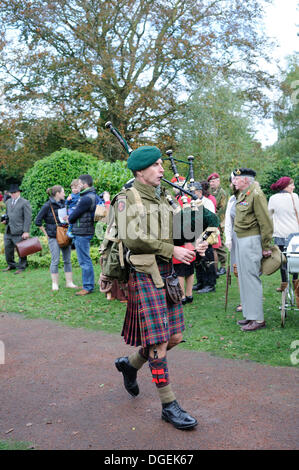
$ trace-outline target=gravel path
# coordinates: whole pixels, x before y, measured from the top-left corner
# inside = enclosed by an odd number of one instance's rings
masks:
[[[299,449],[298,383],[299,369],[294,367],[271,367],[248,361],[237,361],[215,357],[206,353],[177,350],[169,352],[170,378],[179,403],[199,420],[197,428],[191,431],[180,431],[161,420],[161,406],[147,365],[138,373],[141,394],[136,398],[129,396],[123,387],[122,376],[114,366],[114,358],[131,353],[133,349],[125,345],[121,336],[65,326],[51,321],[26,319],[17,314],[0,314],[0,340],[5,344],[5,364],[0,366],[0,440],[30,441],[38,449],[171,450],[236,449]]]

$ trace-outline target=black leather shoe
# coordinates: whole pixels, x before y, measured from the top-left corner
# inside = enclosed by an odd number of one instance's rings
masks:
[[[8,266],[8,267],[2,270],[2,272],[6,272],[17,269],[14,267]]]
[[[216,286],[206,286],[202,289],[197,291],[197,293],[205,293],[214,292],[216,290],[215,287]]]
[[[115,365],[118,371],[122,373],[123,375],[124,381],[124,385],[129,394],[135,397],[139,394],[139,388],[136,378],[137,380],[137,369],[133,367],[130,363],[128,359],[128,357],[120,357],[115,361]]]
[[[186,303],[192,303],[193,301],[193,296],[186,296]]]
[[[162,419],[167,422],[171,423],[175,428],[183,430],[186,429],[191,429],[195,427],[198,423],[196,419],[191,416],[184,410],[180,406],[176,400],[169,403],[162,404]]]

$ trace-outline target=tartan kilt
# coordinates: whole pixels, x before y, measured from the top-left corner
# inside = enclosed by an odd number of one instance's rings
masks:
[[[185,330],[182,304],[173,305],[167,302],[165,288],[156,288],[153,282],[152,277],[148,274],[134,271],[130,273],[128,284],[128,297],[127,310],[121,335],[123,336],[126,343],[133,346],[137,346],[141,345],[145,347],[169,341],[170,337],[174,334],[180,333]],[[158,265],[161,275],[165,277],[171,274],[172,268],[171,262]]]

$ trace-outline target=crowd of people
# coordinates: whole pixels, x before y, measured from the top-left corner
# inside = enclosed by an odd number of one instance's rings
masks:
[[[125,212],[129,228],[120,238],[126,250],[130,252],[131,267],[127,287],[127,308],[122,333],[126,343],[139,348],[134,354],[116,359],[115,366],[123,376],[124,386],[128,393],[135,397],[140,393],[136,375],[143,365],[148,364],[162,407],[162,418],[178,429],[193,429],[197,424],[197,420],[181,408],[172,389],[168,369],[168,352],[183,340],[184,322],[183,305],[193,301],[193,293],[206,294],[215,291],[217,278],[230,270],[237,275],[241,302],[236,308],[243,313],[243,319],[237,322],[244,332],[255,331],[266,327],[263,309],[263,291],[260,277],[262,259],[270,256],[272,240],[284,251],[290,234],[299,232],[299,199],[294,190],[294,181],[288,177],[281,178],[270,188],[277,193],[270,198],[269,203],[255,178],[256,174],[253,169],[239,168],[232,171],[230,178],[231,195],[229,199],[221,184],[219,174],[214,172],[208,176],[207,180],[194,182],[194,188],[200,202],[219,224],[219,234],[210,245],[206,241],[178,246],[173,243],[172,222],[167,230],[163,230],[166,220],[162,214],[171,213],[165,188],[160,185],[164,172],[160,150],[156,147],[144,146],[133,151],[128,160],[128,168],[132,170],[134,178],[128,186],[133,190],[118,196],[115,201],[115,221],[117,225]],[[71,192],[67,198],[63,187],[57,184],[47,190],[49,199],[40,209],[34,222],[48,239],[51,256],[50,270],[53,290],[59,290],[58,265],[61,251],[63,257],[66,287],[77,288],[73,281],[71,259],[71,244],[61,248],[56,237],[58,226],[67,225],[69,238],[75,247],[82,272],[82,288],[75,293],[84,296],[94,291],[95,285],[93,262],[90,257],[90,244],[95,232],[94,215],[98,201],[91,175],[81,175],[71,183]],[[29,201],[21,197],[21,189],[15,185],[9,189],[11,197],[6,200],[7,218],[2,223],[6,223],[5,240],[6,271],[24,272],[27,264],[26,257],[15,263],[14,250],[17,242],[29,237],[32,214]],[[175,273],[179,279],[182,295],[181,300],[169,298],[166,285],[163,280],[174,279]],[[286,273],[282,266],[280,291],[286,287]],[[110,198],[107,192],[102,203],[109,208]],[[147,262],[139,262],[137,270],[137,259],[141,260],[146,255]],[[141,223],[140,204],[143,208],[143,223]],[[154,236],[144,236],[144,228]],[[181,196],[179,192],[176,196],[179,205]],[[139,199],[136,212],[136,192]],[[227,266],[227,252],[231,264]],[[298,284],[297,275],[292,281]]]

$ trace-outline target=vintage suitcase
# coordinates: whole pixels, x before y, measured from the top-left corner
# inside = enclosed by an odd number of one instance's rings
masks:
[[[16,243],[16,248],[19,256],[22,258],[40,251],[42,250],[42,247],[38,237],[32,237],[34,238],[29,238],[20,242]]]

